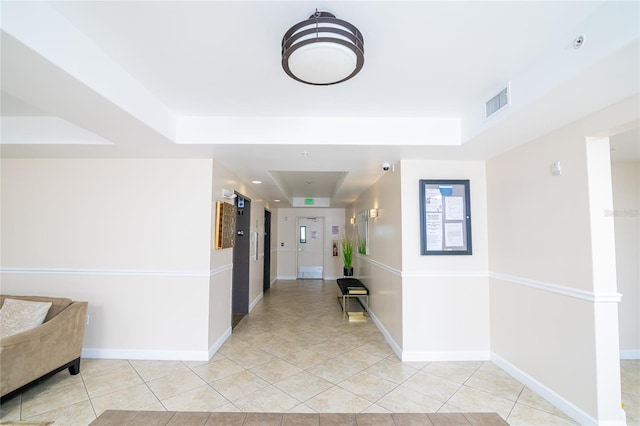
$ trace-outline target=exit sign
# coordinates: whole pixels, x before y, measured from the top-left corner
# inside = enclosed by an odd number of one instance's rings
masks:
[[[311,197],[307,198],[303,197],[293,197],[292,202],[292,207],[320,208],[326,207],[330,207],[330,199],[327,197]]]

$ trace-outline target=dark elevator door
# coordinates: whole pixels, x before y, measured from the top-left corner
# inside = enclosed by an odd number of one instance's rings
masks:
[[[233,251],[233,267],[232,302],[233,326],[237,325],[241,318],[249,312],[249,268],[250,246],[250,224],[251,200],[237,193],[236,204],[237,210],[235,243]]]
[[[270,289],[270,275],[271,263],[270,258],[271,236],[271,212],[265,209],[264,216],[264,245],[263,249],[264,253],[263,260],[264,258],[263,275],[263,293]]]

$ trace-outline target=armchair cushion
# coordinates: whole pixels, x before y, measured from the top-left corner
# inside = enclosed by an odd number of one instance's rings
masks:
[[[5,299],[26,300],[30,301],[43,302],[51,302],[52,305],[44,321],[47,322],[56,316],[61,312],[67,308],[72,302],[72,300],[68,298],[49,297],[43,296],[30,296],[8,295],[0,295],[0,307],[2,306]]]
[[[32,329],[42,324],[52,304],[51,302],[39,302],[11,299],[6,299],[0,309],[0,338],[6,337]]]

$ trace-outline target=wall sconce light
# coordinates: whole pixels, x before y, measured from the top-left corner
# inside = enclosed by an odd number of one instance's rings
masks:
[[[350,219],[350,223],[351,225],[355,225],[356,221],[355,217],[351,217]]]
[[[369,217],[372,218],[377,218],[378,216],[378,209],[376,208],[371,208],[373,209],[369,209]]]
[[[222,196],[223,198],[232,199],[236,198],[237,196],[234,192],[234,191],[227,189],[222,189]]]

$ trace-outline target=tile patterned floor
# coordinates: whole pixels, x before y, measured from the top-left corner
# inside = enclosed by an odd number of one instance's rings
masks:
[[[410,413],[495,412],[512,425],[567,425],[575,423],[554,407],[490,362],[400,362],[371,321],[347,321],[336,300],[336,287],[333,282],[311,281],[278,281],[253,311],[240,322],[229,339],[209,362],[114,360],[83,359],[80,375],[70,376],[65,370],[35,388],[7,402],[0,407],[0,420],[55,421],[55,425],[88,425],[106,410],[137,410],[221,412],[334,413]],[[622,361],[623,397],[629,425],[640,425],[640,361]]]

